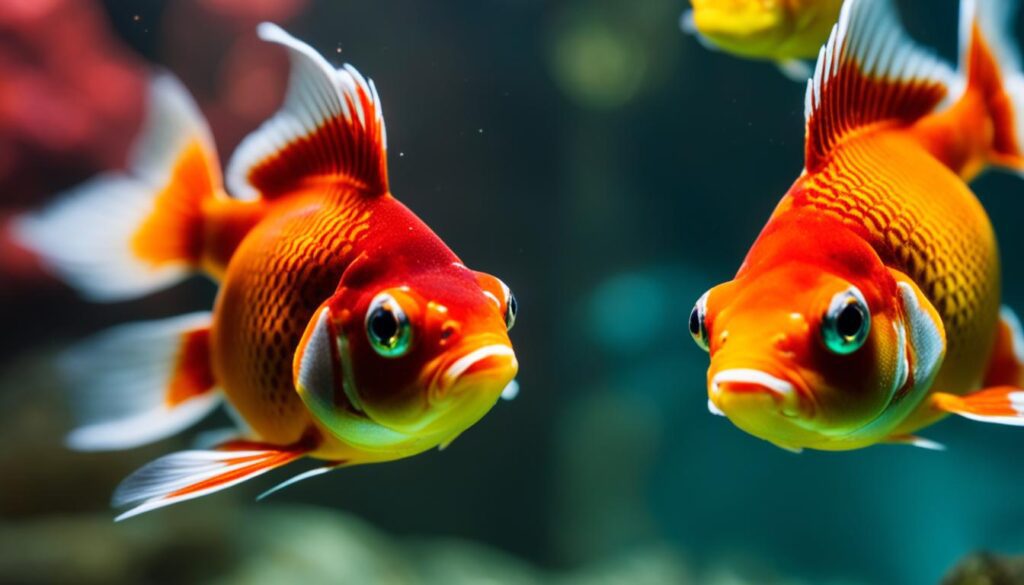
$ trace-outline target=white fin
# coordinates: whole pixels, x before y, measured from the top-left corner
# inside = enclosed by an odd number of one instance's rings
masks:
[[[258,28],[259,38],[285,46],[290,59],[291,72],[284,103],[279,111],[239,145],[228,166],[227,181],[232,194],[241,198],[274,197],[313,180],[343,185],[371,196],[387,193],[386,158],[386,135],[379,98],[372,81],[367,81],[349,64],[337,70],[310,46],[293,37],[276,25],[264,22]]]
[[[950,67],[914,42],[904,31],[899,21],[891,0],[847,0],[827,42],[819,53],[814,75],[808,82],[805,98],[806,138],[805,154],[808,170],[815,170],[843,138],[857,128],[883,121],[910,124],[939,106],[948,96],[957,79]]]
[[[182,257],[158,263],[137,257],[133,244],[138,231],[154,211],[156,198],[167,186],[180,155],[193,145],[198,145],[204,154],[208,184],[219,189],[220,175],[209,130],[188,93],[171,75],[155,76],[150,85],[147,117],[134,147],[131,164],[126,171],[100,175],[64,193],[48,209],[17,219],[14,228],[15,237],[41,257],[45,264],[87,298],[97,301],[115,301],[137,297],[173,284],[197,268],[195,259]],[[183,226],[199,214],[198,204],[179,203],[181,218],[170,226],[180,229],[179,233],[160,235],[161,246],[174,250],[191,248],[190,234]],[[185,193],[198,201],[212,193]]]
[[[74,449],[86,451],[128,449],[155,441],[176,433],[199,421],[220,403],[220,393],[210,387],[172,406],[168,400],[169,385],[175,376],[183,343],[191,333],[208,329],[211,314],[203,312],[163,320],[122,325],[101,333],[83,342],[63,356],[59,365],[68,384],[73,413],[81,425],[68,435],[67,444]]]
[[[334,463],[319,467],[300,473],[285,481],[280,483],[257,496],[256,500],[261,501],[271,495],[285,488],[310,478],[325,474],[339,467],[342,463]]]
[[[888,438],[885,443],[907,445],[934,451],[946,451],[945,445],[932,440],[912,435],[902,435]]]
[[[306,451],[279,449],[267,446],[269,448],[198,450],[182,451],[162,457],[142,467],[127,478],[118,486],[112,499],[112,506],[117,507],[135,506],[118,516],[115,521],[120,521],[149,511],[219,491],[301,458]]]
[[[806,61],[799,59],[789,59],[787,60],[777,61],[776,65],[779,70],[784,76],[792,81],[800,83],[805,83],[811,77],[814,72],[813,67]]]

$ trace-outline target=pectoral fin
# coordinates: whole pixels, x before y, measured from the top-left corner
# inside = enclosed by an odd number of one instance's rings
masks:
[[[192,450],[173,453],[155,460],[139,469],[123,481],[115,492],[112,503],[116,507],[134,506],[117,517],[118,521],[176,503],[200,497],[232,486],[299,459],[309,452],[309,445],[278,446],[246,441],[237,441],[222,445],[210,450]]]
[[[907,445],[935,451],[943,451],[947,448],[943,444],[924,438],[913,435],[905,434],[907,435],[895,435],[888,438],[885,442],[891,444]]]

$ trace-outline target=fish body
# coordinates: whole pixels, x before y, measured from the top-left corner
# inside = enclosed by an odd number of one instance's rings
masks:
[[[398,459],[448,444],[483,416],[512,382],[518,367],[508,336],[517,308],[509,288],[496,277],[469,269],[426,224],[392,195],[387,182],[385,127],[375,87],[350,66],[337,70],[310,47],[271,24],[263,24],[259,36],[286,49],[293,69],[282,109],[241,143],[227,168],[225,187],[209,131],[188,94],[168,75],[157,76],[151,87],[149,113],[128,171],[101,176],[65,195],[51,208],[20,221],[20,239],[88,297],[105,302],[137,297],[201,271],[220,284],[213,312],[120,326],[80,345],[63,360],[82,425],[68,436],[70,446],[86,450],[121,449],[147,443],[185,429],[224,401],[240,428],[210,447],[179,452],[157,459],[125,480],[114,495],[115,506],[130,508],[120,519],[217,491],[306,456],[325,464],[282,485],[339,467]]]
[[[684,15],[684,27],[711,47],[746,59],[769,60],[790,67],[800,60],[814,58],[827,38],[839,14],[843,0],[692,0],[692,10]],[[806,80],[809,72],[799,80]]]
[[[713,288],[699,300],[691,316],[691,334],[712,355],[708,378],[709,404],[742,429],[786,449],[847,450],[884,442],[935,445],[912,434],[950,413],[993,422],[1023,424],[1024,343],[1017,320],[1001,303],[999,252],[990,219],[966,183],[988,165],[1024,169],[1016,121],[1023,101],[1016,83],[1022,78],[1005,30],[1014,2],[963,3],[961,72],[956,73],[905,37],[889,0],[850,0],[822,53],[807,92],[805,170],[781,200],[732,281]]]

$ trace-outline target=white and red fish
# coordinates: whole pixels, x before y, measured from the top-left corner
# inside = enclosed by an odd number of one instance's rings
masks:
[[[95,338],[67,358],[83,425],[69,435],[70,446],[87,450],[130,448],[165,437],[194,424],[223,401],[241,422],[237,437],[208,449],[182,451],[157,459],[126,479],[116,491],[114,505],[132,507],[121,518],[214,492],[305,457],[321,460],[325,465],[299,478],[343,466],[400,459],[448,443],[479,420],[513,381],[518,366],[508,335],[518,309],[509,288],[495,277],[467,268],[437,235],[389,192],[384,124],[376,88],[349,65],[337,70],[313,49],[272,24],[262,24],[259,36],[286,49],[292,73],[282,108],[239,146],[228,167],[225,189],[210,132],[185,90],[169,76],[157,76],[150,87],[150,110],[129,170],[100,177],[70,192],[51,208],[20,222],[21,238],[56,271],[92,299],[111,301],[135,298],[200,272],[218,281],[220,289],[212,312],[120,326]]]

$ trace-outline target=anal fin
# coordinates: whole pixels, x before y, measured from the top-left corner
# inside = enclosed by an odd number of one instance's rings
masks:
[[[302,458],[310,450],[307,445],[278,446],[246,441],[236,441],[227,443],[210,450],[191,450],[174,453],[155,460],[144,466],[125,479],[118,487],[112,499],[112,505],[117,508],[134,506],[120,515],[115,520],[120,521],[146,512],[220,491]]]

